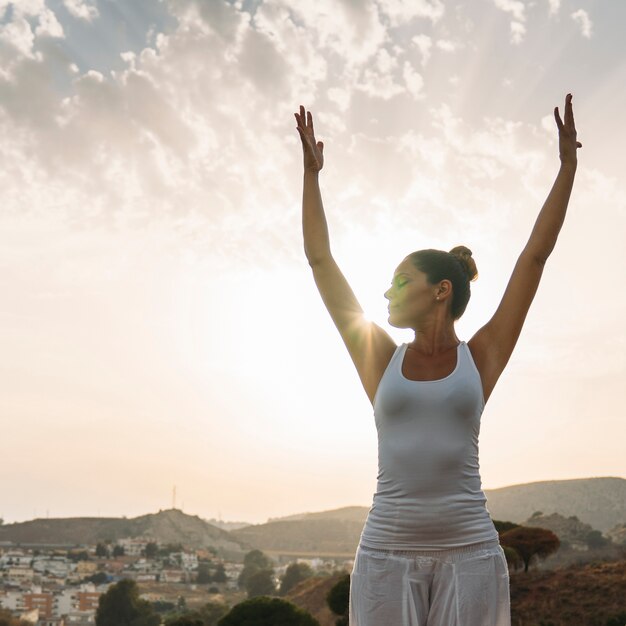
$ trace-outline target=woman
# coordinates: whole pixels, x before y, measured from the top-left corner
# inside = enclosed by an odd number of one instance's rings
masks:
[[[378,432],[379,471],[377,488],[355,558],[350,591],[350,622],[352,626],[504,626],[510,625],[508,569],[495,527],[485,506],[478,466],[478,436],[482,411],[513,350],[564,219],[577,167],[577,143],[571,96],[567,94],[563,122],[556,107],[554,113],[559,135],[560,169],[526,245],[518,259],[501,302],[493,317],[467,343],[456,338],[454,323],[462,314],[470,297],[469,282],[478,275],[470,250],[460,245],[449,252],[423,249],[406,257],[397,268],[385,297],[389,302],[389,324],[414,330],[414,341],[398,346],[383,329],[368,320],[332,256],[318,180],[323,164],[323,143],[315,140],[312,115],[302,107],[295,115],[304,153],[303,226],[305,252],[321,296],[346,345],[373,408]]]

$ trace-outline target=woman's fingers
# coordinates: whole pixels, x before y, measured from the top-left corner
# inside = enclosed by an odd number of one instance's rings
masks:
[[[558,107],[555,107],[554,112],[555,119],[559,132],[561,131],[563,127],[563,123],[560,116]]]
[[[565,124],[569,126],[574,127],[574,123],[572,101],[572,94],[567,94],[566,99],[565,105],[564,120]]]

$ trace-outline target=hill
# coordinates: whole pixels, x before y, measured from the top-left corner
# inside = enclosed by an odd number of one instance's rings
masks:
[[[543,570],[515,573],[511,574],[511,601],[512,623],[521,626],[541,626],[549,624],[556,626],[578,624],[588,626],[605,626],[609,620],[621,614],[623,620],[614,624],[626,624],[626,560],[615,561],[571,566],[554,570]]]
[[[511,603],[512,623],[516,626],[569,626],[576,624],[587,626],[606,626],[610,619],[621,614],[624,621],[614,623],[619,625],[626,623],[626,560],[571,566],[554,570],[538,570],[511,574]],[[330,589],[344,574],[338,574],[327,578],[314,577],[302,582],[287,595],[286,599],[307,610],[319,621],[321,626],[334,626],[335,620],[325,602],[326,595]]]
[[[539,511],[543,511],[542,518],[557,512],[563,518],[576,517],[581,527],[578,532],[581,536],[593,529],[605,532],[626,521],[626,479],[608,477],[555,481],[546,481],[516,485],[485,491],[488,500],[487,505],[493,519],[523,524]],[[326,511],[302,513],[273,519],[264,524],[251,525],[230,533],[235,539],[271,553],[306,556],[312,554],[345,556],[354,555],[369,508],[365,507],[351,506]]]
[[[504,520],[522,523],[538,511],[548,514],[556,512],[566,517],[575,516],[581,521],[604,533],[618,525],[626,522],[626,479],[615,477],[600,477],[594,478],[536,482],[509,486],[497,489],[485,490],[487,505],[493,519]]]
[[[334,626],[337,619],[328,606],[326,602],[326,596],[330,590],[347,572],[342,572],[331,576],[321,577],[314,577],[304,580],[289,592],[285,597],[285,599],[295,604],[299,607],[309,612],[319,622],[320,626]]]
[[[197,516],[188,515],[177,509],[171,509],[133,518],[111,518],[95,517],[73,518],[48,518],[4,525],[0,526],[0,542],[11,542],[15,544],[93,545],[104,540],[116,541],[123,538],[148,537],[162,543],[180,543],[191,548],[197,548],[213,546],[222,554],[240,554],[246,549],[227,532],[207,523]]]
[[[322,518],[310,518],[288,521],[276,521],[258,525],[254,525],[230,532],[230,535],[240,543],[246,543],[269,553],[298,556],[320,555],[342,557],[352,557],[358,544],[363,525],[363,521],[356,521],[341,519],[326,519]]]

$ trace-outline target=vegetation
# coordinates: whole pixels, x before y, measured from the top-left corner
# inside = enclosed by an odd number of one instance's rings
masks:
[[[199,609],[194,611],[184,613],[184,614],[175,616],[166,621],[166,626],[217,626],[219,620],[227,614],[229,609],[225,604],[214,602],[208,602]]]
[[[139,598],[139,590],[134,580],[124,579],[111,586],[107,592],[100,597],[99,604],[96,614],[96,626],[160,626],[161,619],[153,610],[152,605],[148,602]]]
[[[250,599],[258,596],[265,596],[274,594],[276,591],[273,570],[263,569],[255,572],[248,577],[245,584],[246,590]]]
[[[526,527],[520,526],[502,534],[500,538],[502,545],[507,546],[514,549],[522,560],[524,564],[524,571],[527,572],[531,560],[535,557],[540,558],[544,558],[556,551],[559,548],[560,542],[559,538],[551,531],[545,529],[534,527]]]
[[[116,544],[113,548],[112,556],[115,558],[120,556],[124,556],[125,552],[125,550],[123,546],[119,545]]]
[[[218,563],[215,572],[213,576],[213,582],[222,583],[227,581],[227,578],[224,566],[222,563]]]
[[[279,591],[279,595],[284,595],[287,593],[300,582],[312,576],[314,573],[311,567],[307,564],[294,562],[288,566],[282,579]]]
[[[204,563],[199,563],[196,578],[196,582],[199,584],[207,584],[212,581],[210,570],[208,564]]]
[[[348,573],[333,586],[327,595],[326,600],[329,607],[334,614],[339,616],[335,623],[338,626],[348,626],[349,622],[348,612],[349,608],[350,576]]]
[[[158,551],[158,544],[155,542],[150,542],[148,543],[147,543],[144,549],[144,553],[146,558],[150,559],[154,559],[157,555]]]
[[[503,534],[503,533],[518,527],[520,525],[509,521],[505,521],[493,520],[494,525],[499,535]]]
[[[261,596],[238,604],[223,618],[218,622],[218,626],[320,626],[318,621],[307,612],[282,599]]]
[[[252,550],[245,555],[244,560],[244,567],[239,577],[238,582],[239,586],[247,591],[249,598],[261,595],[270,595],[275,593],[274,576],[274,572],[271,560],[265,554],[259,550]]]
[[[96,546],[95,555],[99,558],[106,558],[109,556],[109,552],[108,548],[104,543],[98,542]]]

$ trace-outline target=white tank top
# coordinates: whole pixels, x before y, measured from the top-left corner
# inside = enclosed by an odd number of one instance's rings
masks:
[[[466,342],[461,342],[457,348],[457,361],[454,371],[444,378],[432,381],[411,381],[402,374],[402,365],[408,344],[398,346],[381,380],[374,399],[374,413],[378,436],[378,468],[377,488],[360,540],[364,547],[388,549],[447,549],[495,539],[498,535],[488,512],[479,474],[478,445],[481,415],[484,407],[481,379]]]

